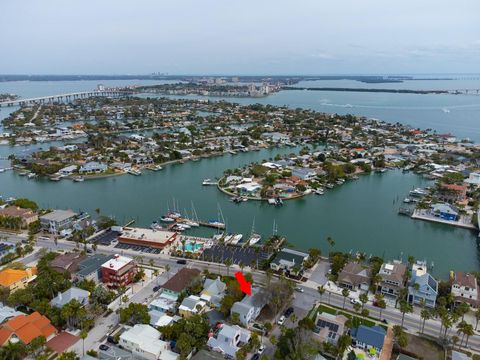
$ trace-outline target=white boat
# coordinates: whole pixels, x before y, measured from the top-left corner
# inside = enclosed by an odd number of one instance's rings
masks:
[[[326,187],[329,189],[333,189],[334,187],[334,185],[329,183],[328,185],[327,183]]]
[[[153,171],[158,171],[163,170],[163,167],[159,165],[157,165],[151,168]]]
[[[254,233],[252,233],[248,242],[249,245],[253,245],[257,243],[261,240],[261,235]]]
[[[219,241],[224,235],[224,233],[222,232],[214,235],[213,235],[212,239],[215,241]]]
[[[170,223],[176,221],[172,218],[167,216],[161,216],[160,220],[163,222],[168,222]]]
[[[204,179],[202,183],[202,185],[206,186],[211,185],[215,185],[219,184],[215,181],[212,181],[212,180],[208,178],[209,179]]]
[[[183,223],[177,223],[177,225],[176,226],[181,229],[183,230],[187,230],[191,228],[192,227],[188,225]]]
[[[135,176],[139,176],[141,175],[141,171],[139,170],[133,169],[131,168],[127,170],[128,173]]]
[[[303,193],[306,195],[310,194],[311,192],[312,194],[312,189],[306,189]]]
[[[82,182],[84,181],[84,177],[80,176],[76,177],[72,180],[75,182]]]
[[[241,234],[238,234],[234,235],[231,241],[232,242],[230,243],[235,245],[239,243],[243,237],[243,235]]]
[[[0,173],[2,173],[6,171],[6,169],[2,168],[0,168]]]
[[[199,227],[199,223],[194,221],[189,220],[185,220],[183,223],[190,226],[191,227]]]
[[[214,220],[210,220],[208,223],[210,226],[218,228],[225,228],[225,224],[219,221]]]
[[[317,195],[324,195],[324,190],[320,188],[315,190],[314,189],[314,193]]]
[[[24,171],[22,172],[21,172],[17,175],[22,176],[27,176],[29,172],[28,171]]]
[[[425,196],[429,193],[428,192],[421,188],[417,188],[413,190],[408,193],[412,196],[415,196],[420,197]]]
[[[55,177],[50,177],[50,180],[53,181],[59,181],[62,179],[58,176],[53,176]]]
[[[274,198],[270,198],[269,197],[268,202],[270,205],[275,205],[276,204],[276,200]]]
[[[409,198],[406,198],[402,201],[405,203],[410,203],[413,201]]]
[[[228,243],[233,239],[234,235],[235,234],[227,234],[229,235],[225,236],[224,241],[226,243]]]
[[[167,213],[167,216],[173,219],[177,219],[181,217],[181,214],[178,212],[172,211],[174,212],[171,212]]]
[[[160,225],[155,221],[150,225],[150,228],[153,230],[163,230],[163,227]]]
[[[32,179],[38,177],[38,175],[34,173],[30,172],[27,176],[28,179]]]

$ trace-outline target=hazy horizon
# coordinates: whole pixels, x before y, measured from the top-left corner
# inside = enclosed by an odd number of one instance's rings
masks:
[[[475,74],[480,72],[480,2],[476,0],[460,0],[454,3],[448,0],[407,0],[392,2],[381,0],[340,0],[333,3],[324,3],[314,0],[295,2],[284,0],[244,1],[240,2],[213,0],[198,1],[192,0],[139,1],[115,0],[68,2],[57,0],[27,0],[22,2],[8,0],[0,2],[0,32],[9,35],[2,38],[3,55],[0,59],[0,74],[97,75],[141,75],[155,72],[188,75],[326,75],[350,75]]]

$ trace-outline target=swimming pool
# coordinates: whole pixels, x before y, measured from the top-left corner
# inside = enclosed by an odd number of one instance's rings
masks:
[[[185,245],[185,251],[188,251],[193,252],[201,250],[203,248],[203,244],[201,243],[186,242]]]

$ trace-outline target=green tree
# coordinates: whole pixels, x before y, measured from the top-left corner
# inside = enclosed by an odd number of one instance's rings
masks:
[[[403,329],[404,322],[404,318],[406,313],[412,313],[413,311],[413,307],[411,304],[404,300],[400,300],[399,305],[400,303],[400,311],[402,314],[401,326]]]
[[[148,312],[148,306],[143,304],[137,303],[130,303],[128,306],[119,310],[120,320],[121,323],[126,324],[132,326],[136,324],[149,324],[150,320],[150,316]]]
[[[343,309],[345,309],[345,305],[347,297],[349,296],[350,292],[348,289],[344,288],[343,290],[342,288],[343,304]]]

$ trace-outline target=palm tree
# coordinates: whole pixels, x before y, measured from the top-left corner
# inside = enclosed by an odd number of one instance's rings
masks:
[[[322,300],[323,294],[325,293],[325,289],[323,285],[322,286],[318,286],[317,289],[318,292],[320,296],[320,303]]]
[[[167,279],[170,279],[170,275],[169,270],[170,272],[170,268],[169,264],[166,264],[165,266],[165,270],[167,274]]]
[[[382,318],[382,312],[386,307],[386,302],[384,298],[384,295],[380,293],[375,295],[376,302],[376,306],[380,309],[379,311],[379,315],[380,321]]]
[[[332,251],[334,246],[335,246],[335,241],[332,237],[328,236],[326,240],[330,247],[330,251]]]
[[[454,335],[455,336],[452,336],[451,340],[453,345],[453,349],[454,351],[456,346],[460,340],[458,336]]]
[[[476,323],[475,327],[475,331],[477,330],[478,324],[480,320],[480,307],[478,308],[477,308],[474,314],[475,315]]]
[[[346,298],[349,296],[350,292],[348,289],[344,288],[342,291],[342,295],[344,299],[343,300],[343,309],[345,309]]]
[[[360,293],[359,299],[362,304],[362,310],[363,310],[365,305],[368,301],[368,297],[367,293],[362,293],[361,295]]]
[[[462,334],[462,337],[460,342],[460,346],[462,346],[465,335],[466,335],[464,331],[466,327],[467,323],[465,321],[461,321],[458,325],[457,323],[457,334]]]
[[[468,341],[470,336],[474,335],[474,333],[473,326],[471,324],[467,324],[467,326],[463,329],[465,336],[466,334],[466,338],[465,347],[469,346],[468,345]]]
[[[404,300],[400,300],[400,311],[402,314],[401,326],[403,329],[404,322],[404,318],[406,313],[410,313],[413,312],[413,308],[411,304]]]
[[[82,340],[82,352],[83,352],[82,356],[85,356],[85,339],[87,338],[88,334],[88,333],[84,328],[80,333],[79,335]]]
[[[442,316],[441,321],[442,325],[444,329],[444,336],[446,339],[448,330],[452,327],[453,323],[453,318],[451,314],[447,312]]]
[[[227,276],[229,276],[229,270],[232,264],[232,260],[229,258],[227,258],[224,263],[227,268]]]
[[[432,314],[430,310],[426,309],[423,309],[420,315],[423,320],[421,327],[421,333],[425,332],[424,331],[424,328],[426,320],[428,320],[432,318]]]

